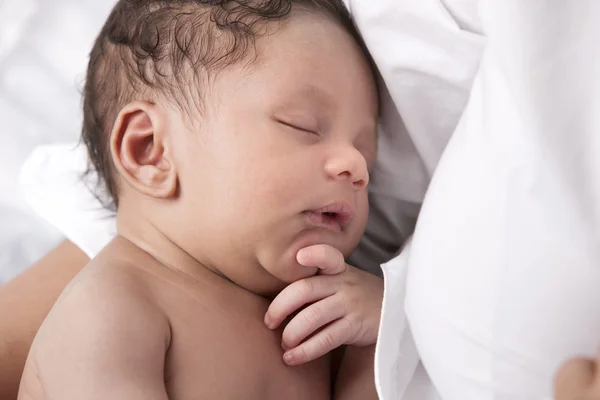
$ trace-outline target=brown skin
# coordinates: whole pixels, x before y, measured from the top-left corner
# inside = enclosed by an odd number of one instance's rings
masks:
[[[166,100],[133,101],[121,109],[111,134],[110,149],[121,190],[117,215],[118,237],[84,268],[63,293],[38,330],[25,366],[18,399],[186,399],[197,398],[234,399],[330,399],[329,356],[291,368],[282,363],[281,330],[269,330],[262,321],[269,305],[267,298],[294,281],[316,274],[317,269],[299,265],[296,256],[299,249],[316,244],[332,245],[345,255],[355,247],[366,226],[368,167],[376,152],[377,97],[369,66],[355,42],[341,28],[321,14],[298,14],[275,34],[259,39],[260,62],[250,68],[239,64],[222,71],[211,85],[212,107],[207,107],[198,125]],[[310,219],[306,213],[335,203],[356,211],[354,218],[337,227]],[[364,377],[374,374],[363,368]]]
[[[280,334],[266,329],[261,318],[268,305],[268,300],[247,291],[208,270],[199,269],[193,278],[165,266],[124,238],[118,236],[72,280],[54,306],[38,331],[27,360],[18,399],[142,399],[146,400],[203,399],[329,399],[328,357],[309,364],[289,369],[281,360]]]
[[[30,346],[39,327],[60,294],[68,283],[87,263],[89,259],[79,248],[69,241],[65,240],[41,259],[11,281],[0,287],[0,399],[16,399],[22,372]]]
[[[554,384],[555,400],[600,400],[600,372],[598,366],[600,359],[600,354],[596,360],[583,358],[572,359],[564,364],[557,373]]]
[[[371,345],[364,347],[350,346],[346,347],[336,375],[334,393],[334,400],[378,400],[376,392],[374,374],[375,345]]]

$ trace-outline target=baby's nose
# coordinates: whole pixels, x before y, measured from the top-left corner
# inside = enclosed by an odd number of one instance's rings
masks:
[[[330,158],[325,166],[326,172],[332,179],[346,179],[350,181],[355,189],[358,190],[364,189],[368,184],[369,180],[369,176],[366,161],[364,157],[359,151],[352,147],[351,148],[339,153],[335,156]]]

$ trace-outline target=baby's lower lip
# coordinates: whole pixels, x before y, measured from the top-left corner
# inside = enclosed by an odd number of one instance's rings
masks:
[[[306,217],[308,222],[313,226],[326,229],[336,233],[342,233],[342,228],[339,222],[335,218],[331,218],[327,217],[320,212],[310,211],[306,211],[303,213]]]

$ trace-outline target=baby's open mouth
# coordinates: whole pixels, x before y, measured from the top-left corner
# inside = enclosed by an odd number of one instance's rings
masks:
[[[351,222],[354,217],[354,207],[348,203],[342,202],[334,203],[319,209],[305,211],[304,213],[311,224],[337,233],[341,233],[347,225]]]

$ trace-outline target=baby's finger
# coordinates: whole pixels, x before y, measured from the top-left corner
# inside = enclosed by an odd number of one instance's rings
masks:
[[[333,294],[338,290],[338,281],[327,276],[315,276],[297,281],[291,284],[281,291],[271,303],[265,315],[265,325],[270,329],[276,329],[286,318],[305,304],[314,302],[320,300]]]
[[[298,263],[307,267],[316,267],[320,269],[320,273],[324,275],[332,275],[344,272],[347,268],[343,255],[339,250],[332,246],[323,244],[317,244],[299,250],[296,257]]]
[[[282,334],[282,346],[285,350],[293,348],[297,346],[307,337],[325,325],[344,316],[345,312],[344,304],[335,296],[330,296],[306,308],[296,315],[287,325]]]
[[[349,322],[344,318],[336,321],[297,347],[290,350],[284,353],[283,359],[286,364],[291,366],[305,363],[318,358],[348,341],[350,337],[350,329]]]

